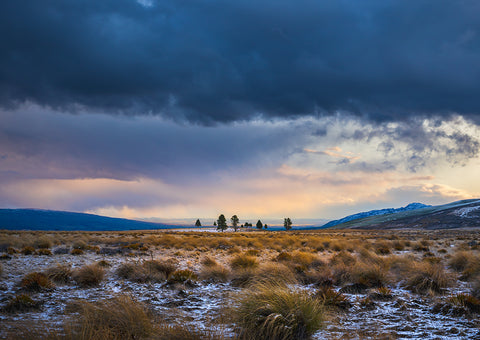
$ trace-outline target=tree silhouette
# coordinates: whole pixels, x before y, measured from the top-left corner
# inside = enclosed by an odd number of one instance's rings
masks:
[[[201,227],[202,226],[200,221],[198,218],[195,223],[196,228],[197,227]]]
[[[221,214],[218,219],[217,222],[217,230],[223,231],[222,232],[228,228],[226,221],[225,215]]]
[[[256,224],[256,226],[258,229],[262,229],[263,227],[263,225],[261,221],[259,219]]]
[[[284,221],[284,226],[286,230],[290,230],[292,227],[292,222],[290,218],[285,218]]]
[[[233,227],[234,231],[237,231],[238,227],[239,219],[236,214],[231,217],[232,229]]]

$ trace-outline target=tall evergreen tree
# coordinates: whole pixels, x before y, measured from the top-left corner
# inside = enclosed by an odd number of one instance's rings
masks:
[[[225,215],[221,214],[218,219],[217,222],[217,230],[223,231],[222,232],[228,228],[226,221]]]
[[[201,227],[202,226],[200,221],[198,218],[195,223],[196,228],[197,227]]]
[[[290,218],[285,218],[284,221],[284,226],[286,230],[290,230],[292,227],[292,222]]]
[[[263,224],[262,223],[259,219],[256,224],[256,226],[259,230],[263,228]]]
[[[231,217],[232,229],[233,227],[234,231],[237,231],[238,227],[239,219],[236,214]]]

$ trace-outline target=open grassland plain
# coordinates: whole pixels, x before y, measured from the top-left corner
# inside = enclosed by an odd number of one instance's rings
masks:
[[[480,231],[472,229],[427,231],[407,230],[369,231],[335,230],[275,232],[270,231],[208,232],[141,231],[119,232],[62,232],[0,231],[0,339],[323,339],[386,339],[409,338],[438,339],[480,339]]]

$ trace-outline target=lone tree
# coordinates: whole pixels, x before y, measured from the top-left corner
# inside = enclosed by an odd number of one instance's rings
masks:
[[[231,218],[232,227],[234,230],[236,232],[238,228],[239,218],[238,219],[237,215],[233,215]]]
[[[285,218],[284,221],[284,226],[286,230],[290,230],[292,227],[292,222],[290,218]]]
[[[257,229],[259,229],[259,230],[263,228],[263,225],[261,221],[259,219],[256,224]]]
[[[221,214],[218,219],[217,222],[217,230],[223,231],[222,232],[228,228],[226,221],[225,215]]]
[[[268,227],[268,225],[266,224],[264,224],[264,229],[267,229]]]
[[[202,226],[200,221],[198,218],[195,223],[196,228],[197,227],[201,227]]]

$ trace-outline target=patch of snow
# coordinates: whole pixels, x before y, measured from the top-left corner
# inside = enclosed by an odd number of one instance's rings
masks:
[[[472,212],[476,211],[476,210],[480,209],[480,206],[476,206],[472,207],[467,207],[458,209],[453,212],[453,214],[462,218],[474,218],[477,216],[470,216]]]

